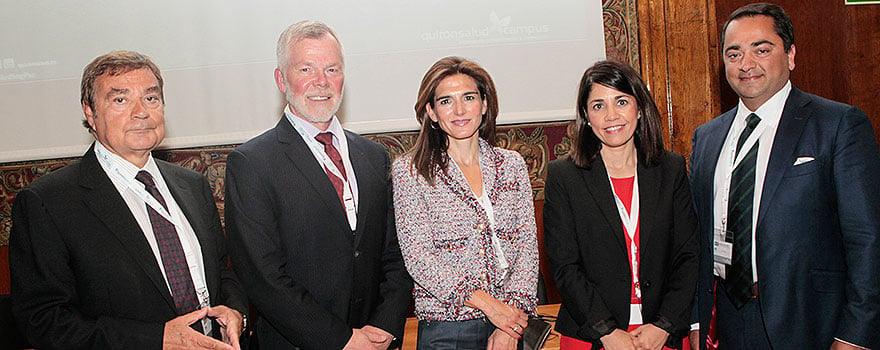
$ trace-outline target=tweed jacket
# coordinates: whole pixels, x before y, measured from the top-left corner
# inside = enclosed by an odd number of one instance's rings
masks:
[[[496,298],[530,314],[534,314],[539,263],[532,191],[524,160],[518,153],[495,147],[480,139],[480,165],[483,182],[483,191],[489,196],[494,214],[495,227],[490,227],[487,215],[468,185],[461,171],[449,160],[446,171],[438,169],[434,186],[430,185],[412,166],[412,153],[408,153],[395,160],[392,167],[395,212],[398,237],[406,266],[414,281],[415,314],[420,320],[461,321],[484,317],[482,312],[464,305],[475,290],[482,290]],[[493,247],[491,237],[493,233],[498,237],[502,251],[510,266],[506,274],[499,268],[497,253]]]

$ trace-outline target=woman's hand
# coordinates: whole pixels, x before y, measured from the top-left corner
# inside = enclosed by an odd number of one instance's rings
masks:
[[[633,342],[639,350],[656,350],[661,349],[666,342],[669,335],[666,331],[650,323],[649,324],[645,324],[636,329],[631,332],[633,338]]]
[[[517,339],[510,336],[510,335],[499,329],[496,329],[490,336],[488,341],[487,350],[517,350]]]
[[[469,300],[465,302],[466,306],[477,308],[483,312],[494,326],[499,330],[506,333],[514,339],[519,339],[526,326],[528,325],[528,317],[523,311],[500,301],[482,290],[478,290],[474,292]]]
[[[633,350],[637,349],[633,341],[633,338],[631,334],[619,329],[616,329],[611,333],[601,337],[600,340],[606,350],[616,350],[620,349],[629,350]]]

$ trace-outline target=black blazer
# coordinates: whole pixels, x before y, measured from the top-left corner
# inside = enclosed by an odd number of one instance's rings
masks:
[[[97,161],[92,145],[79,161],[39,178],[17,195],[13,209],[13,225],[10,241],[10,260],[13,306],[16,319],[31,345],[41,349],[161,349],[165,323],[178,315],[157,261],[144,235],[123,199]],[[245,314],[247,304],[233,271],[228,267],[224,237],[212,192],[206,179],[198,173],[166,162],[155,160],[173,196],[197,235],[203,256],[206,280],[213,305],[225,305]]]
[[[632,278],[623,229],[603,162],[600,155],[591,164],[590,169],[577,167],[569,158],[551,161],[548,171],[543,214],[546,251],[562,301],[556,328],[562,334],[600,345],[599,337],[614,327],[624,330],[628,327]],[[640,162],[637,167],[640,200],[639,239],[640,254],[639,275],[642,292],[643,320],[674,331],[667,344],[675,347],[688,330],[691,305],[696,281],[697,263],[696,219],[692,207],[684,158],[679,155],[665,151],[657,166],[649,167]]]
[[[411,298],[412,282],[404,266],[395,231],[389,172],[390,160],[387,152],[381,145],[346,131],[350,158],[357,181],[359,201],[356,233],[352,233],[337,194],[323,169],[286,117],[282,117],[276,127],[236,148],[227,159],[226,221],[233,263],[260,315],[255,331],[261,349],[289,349],[295,346],[307,349],[341,349],[351,337],[351,329],[373,324],[402,340],[407,307]]]
[[[766,171],[756,229],[756,249],[759,296],[764,324],[774,348],[809,349],[828,349],[835,337],[868,348],[880,348],[880,233],[880,154],[869,119],[857,108],[802,92],[792,87],[780,119]],[[714,225],[713,200],[715,168],[726,137],[736,113],[734,108],[700,127],[694,132],[691,162],[691,183],[700,226],[701,258],[698,298],[701,339],[706,339],[714,301],[712,235]],[[795,164],[800,157],[812,157],[812,161]]]

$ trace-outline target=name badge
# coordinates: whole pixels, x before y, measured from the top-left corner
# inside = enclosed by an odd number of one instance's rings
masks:
[[[714,262],[729,265],[732,263],[733,243],[728,241],[728,238],[733,236],[730,232],[719,228],[714,229],[713,251],[714,253]]]

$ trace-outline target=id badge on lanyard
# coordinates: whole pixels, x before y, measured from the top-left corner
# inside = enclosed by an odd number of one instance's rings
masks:
[[[724,184],[724,188],[718,195],[722,196],[725,209],[721,211],[721,219],[720,224],[713,229],[713,251],[715,270],[721,278],[725,278],[725,270],[724,266],[728,266],[732,263],[733,241],[732,233],[727,229],[728,225],[728,214],[727,210],[729,199],[729,195],[733,171],[743,160],[748,152],[758,141],[760,137],[766,129],[766,123],[759,123],[755,130],[753,131],[743,144],[739,153],[737,155],[736,144],[738,138],[734,137],[727,141],[723,152],[728,152],[728,160],[722,170],[725,175]]]
[[[633,180],[633,188],[630,209],[628,214],[626,208],[614,189],[614,185],[609,174],[609,183],[610,183],[620,218],[630,239],[629,249],[633,286],[637,297],[641,299],[641,293],[638,272],[638,248],[635,239],[635,233],[637,228],[640,208],[639,199],[639,191],[637,173]]]
[[[312,149],[313,153],[319,155],[319,159],[325,170],[328,171],[338,178],[343,181],[343,203],[350,228],[354,233],[357,222],[357,211],[351,187],[347,177],[342,174],[338,168],[329,158],[323,148],[317,145],[317,141],[313,141],[306,131],[301,128],[302,127],[292,121],[291,123],[303,139],[306,144]]]

